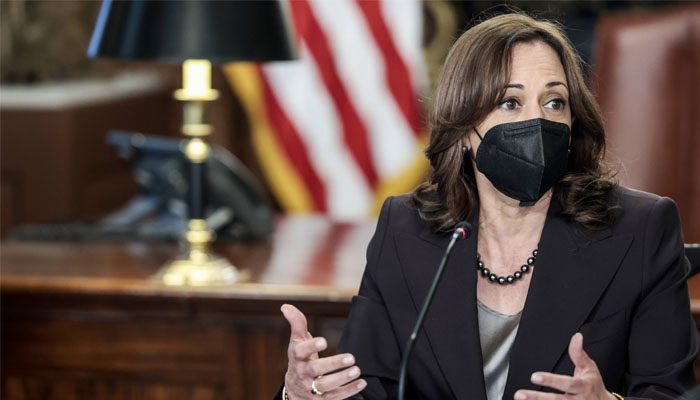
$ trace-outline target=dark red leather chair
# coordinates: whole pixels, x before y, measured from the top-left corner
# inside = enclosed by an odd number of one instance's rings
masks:
[[[665,10],[632,14],[602,16],[597,28],[593,64],[592,86],[602,108],[608,139],[608,160],[620,167],[618,178],[624,185],[670,197],[676,201],[680,210],[686,242],[700,242],[700,3]]]

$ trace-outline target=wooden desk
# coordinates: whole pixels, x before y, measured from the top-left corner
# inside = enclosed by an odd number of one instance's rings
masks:
[[[374,230],[374,221],[359,225],[333,224],[318,218],[281,220],[274,237],[266,243],[221,245],[217,251],[251,274],[251,281],[227,287],[178,289],[165,287],[149,279],[163,263],[178,252],[174,246],[150,244],[94,244],[3,243],[0,250],[2,321],[1,361],[2,399],[270,399],[277,389],[286,368],[287,324],[278,310],[282,303],[292,302],[307,314],[310,332],[327,337],[332,348],[336,345],[364,266],[365,248]],[[700,275],[689,280],[692,310],[696,322],[700,327]]]
[[[0,250],[1,267],[2,337],[1,350],[2,398],[11,399],[271,399],[284,377],[289,329],[279,310],[283,303],[292,302],[307,314],[310,332],[327,337],[333,346],[337,343],[353,295],[358,287],[364,264],[366,246],[374,230],[375,222],[355,225],[328,222],[318,218],[280,220],[274,238],[264,243],[219,245],[216,250],[241,268],[251,272],[251,281],[231,286],[186,289],[165,287],[149,279],[165,262],[177,253],[175,246],[136,243],[126,244],[64,244],[5,242]]]

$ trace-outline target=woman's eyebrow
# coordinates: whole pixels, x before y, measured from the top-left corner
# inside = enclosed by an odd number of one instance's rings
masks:
[[[564,82],[557,81],[553,81],[555,82],[550,82],[547,84],[543,86],[547,88],[548,89],[550,89],[556,86],[564,86],[568,92],[569,88]],[[510,83],[506,85],[506,89],[517,89],[524,90],[526,86],[521,83]]]
[[[567,90],[568,92],[568,87],[565,83],[558,81],[552,81],[554,82],[550,82],[545,85],[546,88],[550,88],[561,85],[562,86],[564,86]]]

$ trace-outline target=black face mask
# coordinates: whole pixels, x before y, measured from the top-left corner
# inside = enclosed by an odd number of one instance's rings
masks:
[[[570,131],[568,125],[540,118],[497,125],[491,128],[483,138],[475,129],[475,131],[482,141],[477,152],[475,160],[477,169],[484,174],[499,191],[508,196],[520,201],[520,206],[532,206],[556,183],[566,170],[569,151],[568,147]],[[465,157],[464,162],[471,162]],[[470,150],[470,156],[474,157]]]

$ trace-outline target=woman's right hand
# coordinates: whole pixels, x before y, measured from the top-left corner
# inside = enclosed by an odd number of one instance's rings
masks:
[[[322,337],[313,338],[308,331],[306,318],[302,312],[292,305],[286,304],[280,309],[292,328],[288,350],[288,367],[285,377],[286,392],[290,400],[323,398],[324,399],[344,399],[358,393],[365,388],[366,382],[362,379],[349,383],[360,376],[360,369],[355,364],[354,356],[348,353],[319,358],[318,352],[327,348],[327,341]],[[323,395],[314,395],[311,390],[313,380],[317,390],[323,393]]]

